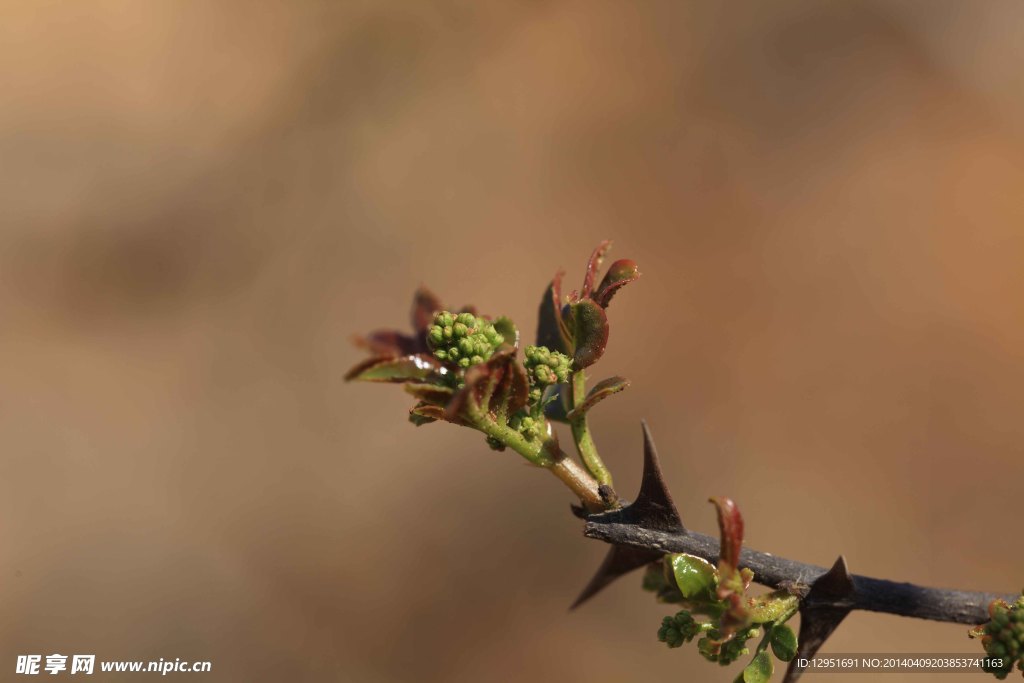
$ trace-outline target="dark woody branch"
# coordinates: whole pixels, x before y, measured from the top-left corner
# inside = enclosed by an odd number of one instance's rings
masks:
[[[988,619],[988,606],[996,599],[1013,600],[1014,596],[933,588],[850,574],[842,555],[829,570],[743,547],[740,553],[738,567],[753,570],[755,582],[777,589],[784,589],[800,598],[801,623],[797,656],[791,661],[783,683],[795,683],[802,673],[801,660],[810,659],[852,610],[864,610],[960,624],[980,624]],[[670,553],[686,553],[714,563],[720,556],[721,539],[686,530],[664,482],[654,442],[644,423],[644,467],[640,490],[634,502],[622,508],[587,516],[577,509],[577,514],[585,519],[584,535],[610,543],[611,547],[602,565],[573,605],[578,606],[620,576],[653,562]]]
[[[865,610],[923,619],[964,624],[977,624],[988,620],[987,607],[992,601],[1000,598],[1012,601],[1014,596],[989,593],[932,588],[851,574],[853,590],[849,596],[818,601],[820,605],[852,610]],[[617,545],[623,545],[664,553],[687,553],[715,562],[719,556],[719,538],[695,532],[670,532],[644,528],[633,524],[603,521],[604,514],[588,517],[584,532],[586,536]],[[740,555],[740,566],[749,568],[755,572],[755,582],[774,588],[787,588],[804,595],[817,580],[828,573],[828,569],[745,548]]]
[[[615,292],[640,277],[637,264],[628,258],[613,262],[598,284],[598,272],[610,244],[602,241],[589,260],[582,288],[563,298],[559,271],[545,292],[539,311],[537,345],[524,348],[522,364],[515,358],[520,347],[520,332],[509,318],[478,316],[473,308],[444,310],[438,298],[423,288],[416,293],[411,316],[413,334],[381,329],[357,340],[373,356],[350,370],[345,379],[402,384],[417,401],[408,418],[415,425],[444,421],[478,430],[493,450],[512,450],[541,468],[548,469],[574,492],[583,506],[573,508],[586,522],[585,535],[611,544],[605,560],[573,605],[577,607],[619,576],[649,565],[645,588],[657,587],[661,572],[666,582],[658,596],[687,608],[663,620],[657,639],[676,648],[702,634],[697,650],[709,661],[727,665],[748,652],[747,641],[762,635],[740,679],[765,683],[775,668],[771,655],[790,663],[783,683],[795,682],[802,672],[800,662],[812,657],[851,610],[866,610],[953,623],[982,624],[970,632],[999,663],[982,667],[1003,678],[1013,666],[1024,667],[1024,596],[1010,606],[1007,596],[931,588],[850,574],[843,556],[829,569],[743,548],[743,517],[732,499],[714,497],[721,539],[686,530],[665,486],[650,432],[644,424],[644,469],[640,492],[630,505],[619,499],[589,430],[588,413],[597,403],[629,386],[627,379],[613,375],[586,389],[587,373],[608,346],[609,326],[605,310]],[[564,455],[551,421],[568,423],[582,466]],[[776,589],[765,596],[745,594],[751,580]],[[786,623],[798,609],[801,617],[799,638]]]

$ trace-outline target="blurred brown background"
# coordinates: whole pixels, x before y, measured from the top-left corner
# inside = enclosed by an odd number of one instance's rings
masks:
[[[1021,30],[1024,7],[1018,2],[652,3],[584,2],[121,3],[3,2],[0,26],[0,268],[1,666],[8,680],[17,654],[96,653],[100,659],[212,659],[215,681],[536,681],[731,680],[735,674],[654,642],[660,617],[670,611],[638,591],[639,576],[615,585],[578,612],[565,611],[606,550],[583,537],[558,481],[448,424],[415,429],[404,421],[411,399],[394,388],[344,384],[342,374],[361,357],[349,337],[377,327],[405,326],[412,289],[426,282],[447,301],[510,315],[532,336],[539,293],[559,265],[576,287],[590,249],[603,237],[640,263],[644,276],[611,306],[612,344],[597,373],[629,375],[634,387],[594,412],[597,438],[624,494],[632,496],[640,477],[640,418],[649,419],[684,521],[713,533],[711,494],[733,495],[746,514],[750,546],[823,565],[844,552],[856,572],[943,586],[1012,591],[1024,585],[1024,552],[1011,504],[1024,474],[1024,273]],[[962,627],[856,613],[827,645],[828,652],[981,652]]]

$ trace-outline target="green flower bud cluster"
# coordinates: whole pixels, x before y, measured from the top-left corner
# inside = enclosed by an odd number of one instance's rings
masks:
[[[698,650],[707,660],[718,663],[724,666],[732,663],[750,652],[745,643],[749,640],[760,636],[760,629],[752,626],[736,632],[732,638],[724,642],[720,641],[721,635],[717,630],[710,630],[708,635],[698,642]]]
[[[669,648],[678,648],[684,643],[690,642],[694,637],[711,629],[712,625],[708,623],[697,622],[688,611],[684,610],[673,616],[665,616],[658,631],[658,640],[667,644]]]
[[[1011,605],[1001,600],[996,601],[989,607],[990,621],[977,629],[977,635],[982,635],[982,644],[990,659],[983,664],[983,669],[1002,681],[1012,672],[1015,664],[1020,671],[1024,672],[1024,595]]]
[[[490,322],[483,318],[467,313],[454,314],[446,311],[436,313],[432,324],[427,331],[427,345],[437,359],[455,364],[463,368],[486,361],[505,340]]]
[[[523,413],[519,413],[509,420],[509,426],[518,431],[527,439],[531,441],[541,436],[541,427],[544,420],[537,420]]]
[[[555,384],[568,382],[572,360],[566,355],[542,346],[527,346],[524,352],[524,362],[530,387],[529,399],[532,404],[540,400],[545,387]]]

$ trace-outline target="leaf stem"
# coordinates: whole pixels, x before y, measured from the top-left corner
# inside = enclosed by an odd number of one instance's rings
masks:
[[[548,442],[557,452],[552,455],[553,462],[549,470],[579,496],[580,500],[589,512],[600,512],[606,509],[605,503],[599,493],[597,481],[586,471],[564,453],[553,440]]]
[[[598,490],[598,482],[586,471],[569,458],[559,447],[556,439],[551,436],[542,439],[530,440],[518,431],[496,421],[474,401],[467,408],[475,428],[505,445],[521,455],[533,464],[547,469],[576,494],[589,512],[600,512],[606,509]]]
[[[612,486],[612,476],[600,457],[595,443],[590,432],[585,411],[581,411],[570,420],[571,430],[576,447],[582,461],[592,476],[602,485]],[[572,373],[572,393],[573,407],[577,408],[583,404],[586,396],[586,378],[583,369]]]

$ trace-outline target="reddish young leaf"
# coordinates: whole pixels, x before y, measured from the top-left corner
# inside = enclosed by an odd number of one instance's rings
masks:
[[[596,280],[597,273],[603,260],[604,256],[611,246],[611,241],[605,240],[597,246],[589,259],[582,290],[579,295],[579,298],[589,298],[593,292],[594,284]]]
[[[411,313],[411,320],[413,328],[416,332],[418,337],[422,337],[428,327],[432,322],[434,314],[443,309],[440,299],[424,286],[420,286],[415,293]]]
[[[602,356],[608,343],[609,328],[607,318],[603,309],[590,299],[583,299],[568,306],[568,321],[574,348],[573,357],[573,370],[579,370],[590,366]]]
[[[720,572],[726,567],[731,574],[737,570],[743,541],[744,525],[742,516],[734,501],[726,497],[713,497],[709,499],[716,507],[721,540],[719,566]]]
[[[709,500],[716,506],[720,537],[719,569],[720,581],[717,591],[718,598],[727,602],[727,610],[721,620],[723,634],[728,635],[746,626],[749,620],[749,614],[744,599],[745,592],[754,574],[748,569],[738,570],[744,531],[743,518],[734,501],[726,497],[713,497]]]
[[[440,371],[440,365],[433,357],[423,354],[392,358],[371,358],[353,367],[345,376],[346,381],[396,382],[420,382],[437,378]]]
[[[428,350],[425,337],[425,333],[436,312],[442,309],[442,305],[436,296],[422,286],[415,292],[411,312],[412,323],[415,333],[411,335],[394,330],[377,330],[365,336],[356,336],[353,341],[357,346],[368,349],[372,356],[379,358],[405,356],[416,354],[426,354]]]
[[[446,420],[455,421],[472,419],[471,413],[478,408],[493,415],[502,412],[506,415],[511,415],[526,406],[528,390],[526,374],[521,365],[516,361],[513,349],[497,351],[487,362],[473,365],[465,372],[465,386],[455,394],[446,409]]]
[[[562,302],[561,283],[564,272],[559,270],[555,275],[551,283],[545,291],[539,310],[537,338],[537,345],[546,347],[552,350],[568,354],[570,348],[569,335],[567,327],[562,314]]]
[[[609,269],[593,296],[594,300],[603,308],[607,308],[611,299],[620,288],[637,279],[640,275],[637,264],[629,259],[622,259],[614,262]]]
[[[377,330],[365,336],[354,336],[353,341],[356,346],[367,349],[376,358],[403,356],[425,351],[425,343],[421,346],[414,337],[392,330]]]
[[[442,407],[446,406],[455,392],[450,387],[434,384],[408,383],[404,385],[406,392],[414,396],[423,402]]]
[[[598,382],[587,394],[582,404],[571,411],[566,418],[571,419],[587,412],[598,403],[608,397],[623,390],[628,387],[630,383],[628,379],[620,376],[615,376]]]
[[[410,421],[419,426],[437,421],[446,419],[446,415],[444,407],[424,402],[419,402],[414,408],[410,410]]]

